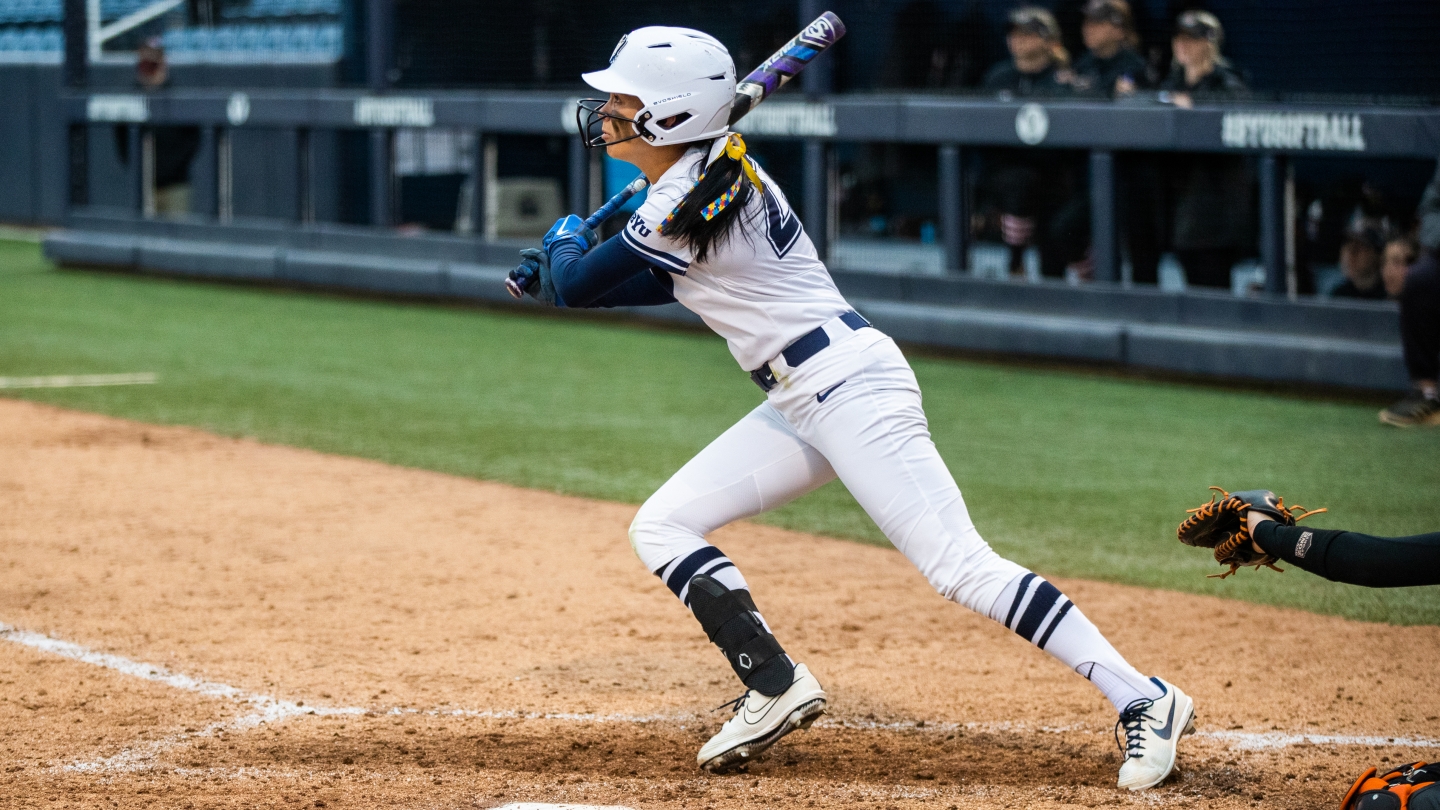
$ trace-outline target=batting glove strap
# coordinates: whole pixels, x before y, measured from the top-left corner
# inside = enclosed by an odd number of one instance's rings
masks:
[[[591,228],[587,227],[582,219],[575,215],[568,215],[555,223],[542,239],[542,247],[548,252],[554,243],[561,240],[572,240],[581,248],[582,253],[592,249],[599,244],[599,238]]]

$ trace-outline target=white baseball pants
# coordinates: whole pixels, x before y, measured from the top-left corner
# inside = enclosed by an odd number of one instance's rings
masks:
[[[707,545],[705,535],[731,522],[772,509],[811,491],[838,476],[885,535],[917,567],[940,594],[985,616],[1007,585],[1027,570],[995,553],[976,531],[957,485],[931,439],[916,378],[894,341],[873,327],[845,333],[796,369],[774,368],[782,380],[766,400],[687,463],[643,505],[630,528],[630,540],[638,556],[653,573]]]

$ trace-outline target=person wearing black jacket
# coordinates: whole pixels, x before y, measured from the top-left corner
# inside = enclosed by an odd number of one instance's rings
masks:
[[[1417,215],[1419,222],[1420,259],[1407,271],[1399,297],[1401,339],[1404,359],[1412,386],[1410,394],[1379,412],[1380,422],[1398,427],[1440,426],[1440,393],[1437,389],[1437,381],[1440,377],[1440,164],[1436,174],[1423,194]]]
[[[1171,178],[1175,203],[1171,245],[1184,270],[1189,284],[1202,287],[1230,288],[1230,270],[1237,261],[1255,248],[1251,174],[1245,157],[1219,154],[1180,155],[1172,161]],[[1247,90],[1244,80],[1219,54],[1224,32],[1217,17],[1205,11],[1187,11],[1179,17],[1172,43],[1174,58],[1171,71],[1161,85],[1162,97],[1183,108],[1193,107],[1196,101],[1233,99],[1244,96]]]
[[[1223,26],[1214,15],[1204,11],[1187,11],[1177,19],[1175,33],[1172,39],[1173,60],[1170,72],[1160,85],[1160,89],[1166,92],[1170,101],[1181,107],[1190,108],[1196,99],[1232,99],[1243,96],[1249,91],[1244,78],[1221,54],[1223,39]]]
[[[1124,0],[1090,0],[1083,9],[1082,37],[1087,50],[1074,64],[1076,92],[1111,98],[1131,95],[1138,89],[1150,87],[1146,62],[1134,49],[1138,41],[1129,4]]]
[[[986,151],[986,188],[1000,214],[999,221],[1002,240],[1010,249],[1009,270],[1012,275],[1024,274],[1023,255],[1030,245],[1040,243],[1043,273],[1059,277],[1077,249],[1071,240],[1058,241],[1049,234],[1052,215],[1075,196],[1075,162],[1052,150],[995,149]],[[1021,98],[1052,98],[1072,95],[1072,73],[1056,19],[1047,9],[1023,6],[1010,14],[1006,40],[1012,57],[991,67],[982,81],[982,87],[1006,101]]]
[[[993,65],[982,79],[982,88],[1005,98],[1041,96],[1065,96],[1071,93],[1068,53],[1061,43],[1061,33],[1055,17],[1046,9],[1028,6],[1017,9],[1009,15],[1006,42],[1012,57]]]
[[[1082,9],[1082,38],[1087,50],[1074,64],[1074,86],[1078,95],[1100,99],[1128,98],[1138,90],[1154,88],[1156,81],[1145,59],[1136,51],[1139,42],[1130,5],[1126,0],[1089,0]],[[1160,159],[1153,153],[1136,152],[1117,155],[1117,171],[1126,191],[1117,205],[1130,255],[1133,283],[1156,284],[1165,228],[1163,184]],[[1088,228],[1089,216],[1088,199],[1077,204],[1080,229]]]

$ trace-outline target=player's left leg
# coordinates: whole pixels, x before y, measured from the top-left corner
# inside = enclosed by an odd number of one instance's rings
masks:
[[[1192,726],[1193,702],[1176,688],[1160,680],[1145,677],[1126,661],[1074,604],[1050,582],[997,554],[978,534],[954,480],[930,437],[917,383],[903,356],[889,339],[862,348],[847,342],[816,358],[816,367],[804,366],[805,378],[791,381],[798,393],[781,397],[779,407],[803,439],[821,451],[854,496],[889,539],[912,561],[943,596],[1000,622],[1094,683],[1120,712],[1126,740],[1119,786],[1139,789],[1160,783],[1174,766],[1176,740]],[[817,387],[845,381],[823,401],[798,394],[812,377]]]
[[[638,556],[694,614],[711,640],[722,650],[748,691],[735,704],[735,714],[700,751],[696,760],[705,770],[718,771],[746,763],[792,730],[807,727],[825,710],[827,695],[805,665],[788,657],[755,605],[747,582],[733,562],[705,539],[709,533],[733,521],[779,506],[833,479],[835,473],[819,453],[799,439],[767,402],[752,411],[689,461],[642,506],[632,524],[629,537]]]

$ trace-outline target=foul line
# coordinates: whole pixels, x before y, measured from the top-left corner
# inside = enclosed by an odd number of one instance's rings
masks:
[[[0,377],[0,389],[63,388],[155,384],[160,380],[157,372],[139,372],[138,373],[10,377]]]
[[[605,806],[570,804],[537,803],[528,802],[524,803],[513,803],[501,806],[495,810],[632,810],[623,806]]]
[[[266,723],[303,715],[364,715],[368,710],[356,707],[303,706],[299,702],[285,701],[271,696],[245,691],[227,684],[199,680],[158,665],[141,662],[121,656],[95,651],[74,643],[0,624],[0,638],[44,652],[205,696],[229,700],[250,707],[249,713],[225,722],[214,723],[199,731],[184,733],[152,742],[138,748],[127,749],[114,756],[87,762],[78,762],[65,766],[64,770],[86,772],[139,769],[161,752],[193,738],[211,736],[228,731],[241,731]]]
[[[307,705],[241,689],[224,683],[201,680],[165,667],[93,650],[75,643],[0,623],[0,639],[44,652],[196,694],[231,701],[250,708],[249,712],[233,719],[212,724],[200,730],[173,735],[102,759],[74,762],[61,768],[66,771],[91,772],[144,769],[161,752],[195,738],[249,729],[264,724],[301,716],[413,715],[608,723],[686,722],[699,718],[694,714],[653,715],[521,712],[510,710],[428,709],[343,707]],[[1295,745],[1341,745],[1440,748],[1440,740],[1412,737],[1390,737],[1371,735],[1303,734],[1299,733],[1225,731],[1201,731],[1196,736],[1229,743],[1233,748],[1245,750],[1277,749]],[[1085,731],[1077,726],[1031,728],[1021,723],[934,723],[921,726],[912,722],[899,723],[826,719],[816,725],[853,729],[914,730],[936,733],[957,730],[1004,731],[1031,730],[1044,733]]]
[[[1274,732],[1256,733],[1219,730],[1197,732],[1198,736],[1232,742],[1234,748],[1245,750],[1272,749],[1304,744],[1317,745],[1396,746],[1422,748],[1440,748],[1440,741],[1423,738],[1377,736],[1373,735],[1342,735]]]

